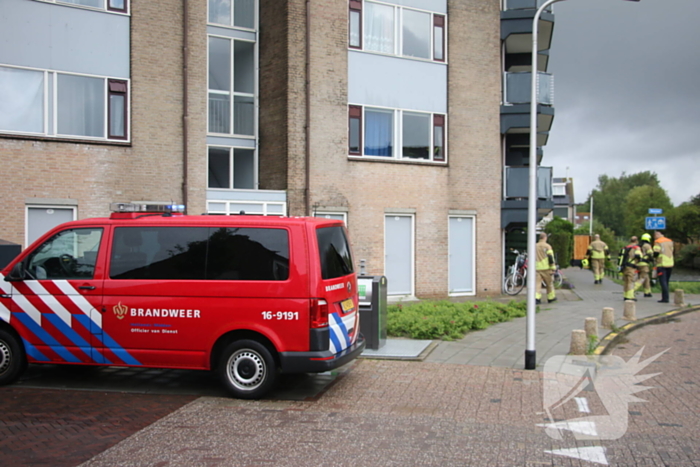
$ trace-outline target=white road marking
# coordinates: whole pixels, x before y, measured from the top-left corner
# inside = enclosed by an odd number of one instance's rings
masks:
[[[607,448],[600,446],[589,446],[591,447],[586,447],[567,449],[563,449],[548,451],[544,451],[547,453],[579,459],[603,465],[609,465],[605,453]]]

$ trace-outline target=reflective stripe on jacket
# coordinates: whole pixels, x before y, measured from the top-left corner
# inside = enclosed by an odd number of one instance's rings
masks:
[[[652,247],[649,243],[645,242],[641,244],[641,255],[642,257],[638,264],[642,266],[650,266],[653,262],[653,251]]]
[[[588,255],[593,259],[604,259],[609,255],[609,251],[607,246],[604,242],[600,240],[596,240],[591,243],[588,248]]]
[[[544,240],[540,240],[536,245],[536,270],[544,270],[555,269],[554,262],[554,254],[551,246]]]
[[[654,252],[658,254],[656,261],[656,267],[662,267],[671,268],[674,266],[674,262],[673,251],[674,251],[673,242],[669,239],[665,237],[662,237],[656,240],[653,248]]]

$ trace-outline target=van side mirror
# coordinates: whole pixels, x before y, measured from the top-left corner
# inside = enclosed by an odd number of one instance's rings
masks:
[[[20,263],[15,264],[12,269],[10,273],[5,277],[5,281],[11,282],[14,281],[20,281],[26,279],[26,272],[21,261]]]

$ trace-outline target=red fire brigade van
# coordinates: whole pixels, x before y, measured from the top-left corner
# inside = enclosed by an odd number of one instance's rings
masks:
[[[274,385],[277,373],[321,372],[338,367],[359,356],[366,344],[360,334],[356,278],[350,248],[342,222],[328,219],[249,216],[187,216],[156,205],[113,204],[111,217],[80,220],[59,225],[39,239],[0,272],[0,385],[16,381],[28,363],[133,366],[217,370],[231,395],[242,398],[259,398]]]

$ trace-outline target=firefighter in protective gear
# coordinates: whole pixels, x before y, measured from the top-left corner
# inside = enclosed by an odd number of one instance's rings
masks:
[[[553,249],[547,242],[547,233],[540,233],[539,241],[536,245],[536,263],[535,267],[537,275],[537,281],[536,304],[541,304],[541,290],[543,281],[546,287],[548,304],[556,301],[556,296],[553,285],[552,277],[553,273],[556,268]]]
[[[637,270],[637,264],[642,259],[641,250],[638,244],[638,238],[634,235],[630,240],[630,244],[624,248],[624,256],[622,265],[623,281],[623,300],[635,300],[635,278]]]
[[[657,276],[662,290],[662,295],[660,303],[669,303],[669,283],[674,263],[674,246],[672,241],[664,236],[661,232],[655,230],[654,235],[655,240],[653,248],[654,254],[656,261]]]
[[[594,239],[588,247],[587,254],[594,277],[594,284],[601,284],[604,276],[605,262],[609,257],[609,250],[607,244],[600,240],[600,235],[595,233]]]
[[[635,286],[635,291],[643,287],[644,297],[648,298],[652,297],[651,290],[650,268],[653,267],[653,249],[651,245],[651,236],[649,233],[645,233],[640,237],[641,243],[640,241],[641,259],[637,264],[638,276],[638,280]]]

